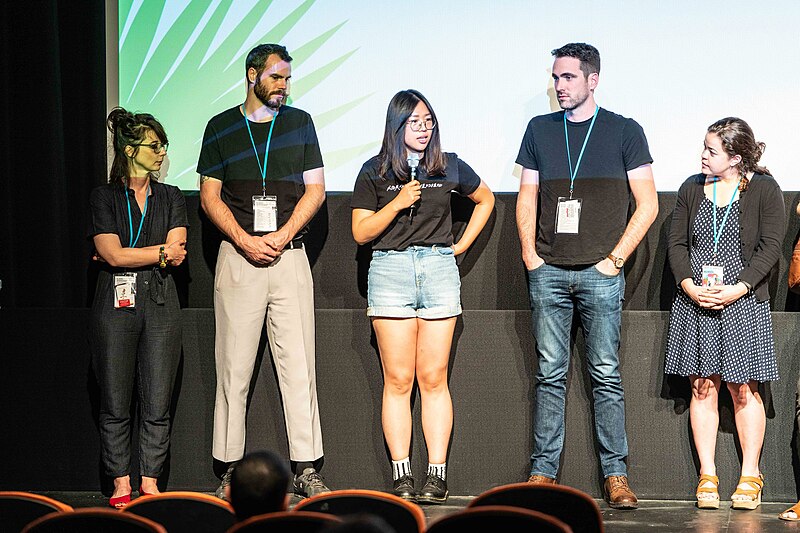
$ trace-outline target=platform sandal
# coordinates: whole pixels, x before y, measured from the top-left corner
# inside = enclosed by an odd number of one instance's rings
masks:
[[[696,503],[698,508],[703,509],[718,509],[720,504],[720,498],[718,490],[719,480],[717,476],[702,474],[704,475],[700,475],[696,493]]]
[[[778,515],[779,519],[787,521],[800,521],[800,500],[795,505],[784,511]]]
[[[757,508],[761,503],[761,496],[764,483],[763,478],[760,474],[758,477],[750,476],[740,476],[737,487],[731,498],[732,502],[732,508],[737,509],[752,510]],[[753,488],[741,488],[740,485],[749,486]]]

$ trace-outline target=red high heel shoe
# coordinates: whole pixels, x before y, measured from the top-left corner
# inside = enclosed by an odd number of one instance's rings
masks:
[[[109,498],[109,506],[115,509],[121,509],[125,507],[130,503],[131,499],[131,494],[130,493],[117,497],[113,497]]]

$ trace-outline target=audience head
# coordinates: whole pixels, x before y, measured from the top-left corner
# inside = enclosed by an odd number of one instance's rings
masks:
[[[231,477],[231,482],[227,490],[227,497],[234,509],[237,519],[241,521],[255,515],[286,510],[288,506],[288,491],[291,475],[286,461],[274,452],[266,451],[260,451],[248,454],[235,465]]]

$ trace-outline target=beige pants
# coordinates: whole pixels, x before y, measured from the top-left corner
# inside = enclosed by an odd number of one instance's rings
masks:
[[[248,262],[230,243],[223,241],[220,246],[216,267],[214,300],[216,328],[215,348],[217,381],[212,455],[218,460],[228,462],[239,460],[244,456],[245,442],[246,404],[260,337],[265,320],[270,349],[276,369],[282,399],[291,461],[314,461],[323,455],[322,440],[316,390],[315,367],[315,335],[312,275],[304,249],[285,250],[279,258],[269,266],[257,267]]]

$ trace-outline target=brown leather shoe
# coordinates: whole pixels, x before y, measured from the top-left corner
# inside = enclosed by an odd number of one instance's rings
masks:
[[[635,494],[630,488],[628,484],[628,480],[626,476],[610,476],[605,479],[604,488],[605,498],[611,508],[618,509],[634,509],[638,508],[638,500]]]
[[[556,484],[556,479],[545,476],[539,475],[531,475],[527,481],[528,483],[539,484]]]

